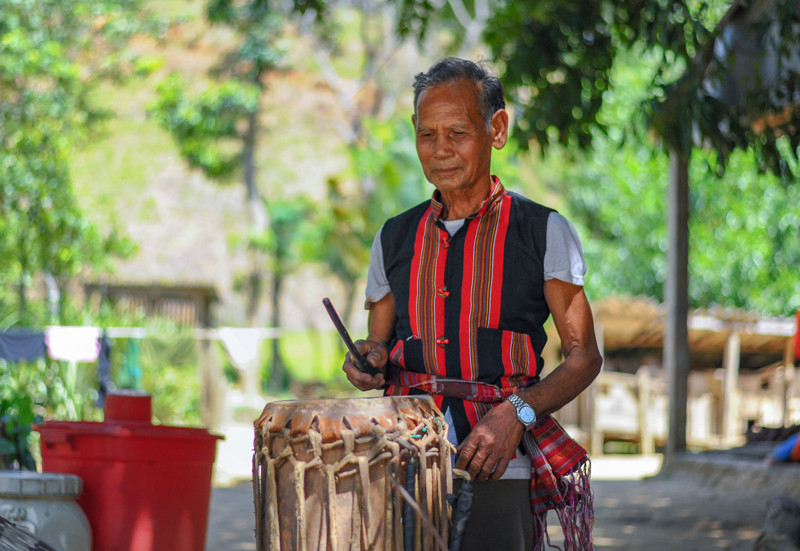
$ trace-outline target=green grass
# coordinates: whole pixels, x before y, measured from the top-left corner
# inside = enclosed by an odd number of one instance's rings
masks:
[[[342,381],[347,382],[341,368],[346,350],[336,331],[293,330],[284,332],[280,340],[281,352],[291,379],[300,382],[316,382],[338,386]],[[267,374],[271,358],[271,341],[265,341],[264,357]]]

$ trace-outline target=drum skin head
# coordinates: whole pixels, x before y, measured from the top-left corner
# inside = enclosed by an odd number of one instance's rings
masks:
[[[255,423],[256,432],[263,434],[267,432],[282,432],[288,429],[288,436],[304,435],[313,430],[321,435],[323,444],[341,440],[343,430],[352,430],[357,438],[369,435],[378,424],[386,430],[397,427],[398,423],[421,422],[422,418],[443,417],[432,398],[427,395],[415,396],[340,399],[328,399],[304,401],[298,400],[277,401],[268,403],[259,418]]]

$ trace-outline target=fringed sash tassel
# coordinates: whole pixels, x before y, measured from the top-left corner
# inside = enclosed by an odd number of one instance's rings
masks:
[[[532,461],[531,494],[531,509],[535,519],[536,544],[533,551],[545,551],[545,541],[548,547],[554,547],[547,531],[547,514],[549,510],[554,510],[559,520],[564,537],[564,551],[589,551],[593,549],[592,532],[594,521],[593,497],[590,485],[591,465],[588,453],[576,442],[570,438],[564,429],[553,418],[548,416],[538,421],[525,435],[523,441]]]

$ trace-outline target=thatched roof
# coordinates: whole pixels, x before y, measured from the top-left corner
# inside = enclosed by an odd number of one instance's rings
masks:
[[[688,322],[689,340],[693,367],[708,366],[721,366],[729,336],[734,333],[739,335],[741,349],[741,368],[753,369],[783,361],[787,348],[798,329],[795,318],[764,318],[750,312],[738,310],[710,309],[690,311]],[[641,297],[611,297],[592,303],[594,315],[603,337],[604,350],[606,354],[623,354],[637,350],[648,350],[661,349],[663,345],[666,313],[665,307],[653,300]]]

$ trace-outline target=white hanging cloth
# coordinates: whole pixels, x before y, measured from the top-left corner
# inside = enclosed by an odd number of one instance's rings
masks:
[[[61,360],[71,362],[96,362],[99,356],[101,331],[99,327],[81,326],[48,326],[45,330],[45,340],[49,357],[55,360]]]

